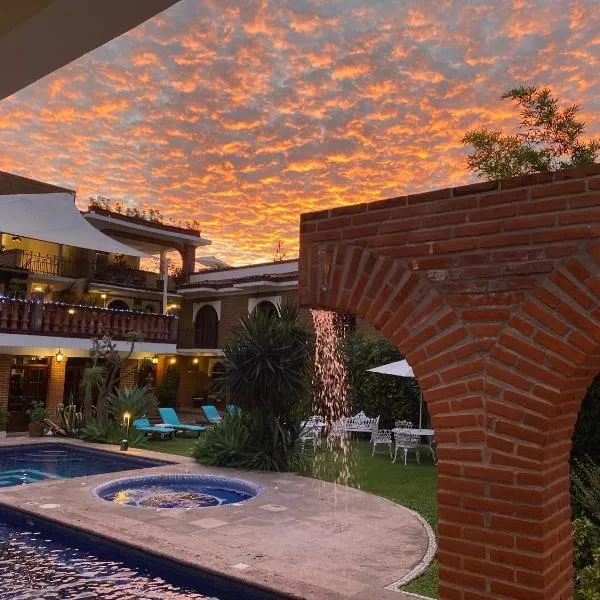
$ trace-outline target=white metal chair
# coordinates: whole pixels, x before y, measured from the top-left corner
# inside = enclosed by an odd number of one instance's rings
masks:
[[[417,462],[420,463],[420,435],[416,433],[399,432],[395,431],[394,433],[395,449],[394,457],[392,462],[396,462],[399,448],[404,454],[404,464],[407,465],[407,460],[409,451],[415,451]]]
[[[373,457],[377,452],[377,445],[387,445],[389,450],[390,458],[392,458],[392,431],[388,429],[378,429],[378,422],[372,425],[371,436],[370,442],[373,446],[372,455]]]
[[[320,429],[312,424],[308,421],[304,427],[299,437],[299,439],[301,446],[301,452],[304,453],[305,447],[307,443],[312,444],[313,453],[317,448],[320,437]]]

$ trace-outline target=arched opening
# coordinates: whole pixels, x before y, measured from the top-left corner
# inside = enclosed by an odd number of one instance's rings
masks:
[[[439,598],[518,599],[526,597],[553,600],[573,597],[573,570],[570,479],[570,456],[573,432],[582,401],[600,366],[600,231],[594,224],[600,217],[590,211],[590,192],[600,184],[600,165],[580,169],[471,185],[304,215],[301,220],[299,296],[301,306],[356,314],[380,330],[411,363],[429,408],[438,448]],[[510,228],[503,227],[508,214],[515,216]]]
[[[130,308],[128,304],[125,301],[117,299],[112,301],[108,304],[107,308],[115,310],[129,310]]]
[[[254,309],[255,311],[260,312],[266,315],[270,318],[274,318],[280,315],[279,314],[278,310],[274,303],[268,300],[263,300],[256,305]]]
[[[195,322],[195,347],[200,348],[211,349],[218,348],[218,334],[219,320],[217,312],[213,306],[209,305],[204,305],[197,311]]]

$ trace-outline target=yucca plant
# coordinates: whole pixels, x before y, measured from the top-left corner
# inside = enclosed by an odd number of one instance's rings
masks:
[[[145,386],[141,387],[124,387],[109,395],[106,405],[108,415],[118,422],[122,420],[124,413],[129,413],[132,422],[139,417],[148,416],[157,411],[158,407],[158,401],[156,395]]]
[[[236,466],[268,470],[284,470],[290,467],[296,454],[298,425],[310,391],[312,347],[310,333],[297,324],[299,311],[295,305],[285,304],[279,316],[255,309],[240,325],[224,348],[224,356],[213,373],[213,382],[217,392],[226,397],[228,401],[242,408],[242,422],[249,434],[243,440],[244,446],[236,456]],[[207,446],[200,446],[199,453],[206,457],[210,437],[206,436]]]

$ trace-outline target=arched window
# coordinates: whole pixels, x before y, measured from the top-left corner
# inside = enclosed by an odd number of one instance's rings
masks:
[[[129,310],[130,308],[126,302],[122,300],[113,300],[108,304],[107,308],[111,309],[120,310]]]
[[[277,308],[273,302],[267,300],[263,300],[257,304],[254,310],[261,312],[267,315],[272,318],[279,315]]]
[[[198,310],[195,321],[195,348],[209,348],[211,349],[218,348],[218,327],[219,321],[217,311],[210,305],[204,305]]]

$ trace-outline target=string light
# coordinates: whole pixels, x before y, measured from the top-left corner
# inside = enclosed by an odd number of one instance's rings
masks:
[[[142,311],[135,311],[127,309],[103,308],[104,307],[76,304],[70,304],[58,301],[46,301],[42,302],[38,300],[30,300],[22,298],[6,296],[0,295],[0,302],[8,301],[13,302],[19,302],[33,304],[39,304],[55,306],[68,307],[75,309],[78,308],[82,309],[106,311],[118,313],[127,313],[135,315],[157,316],[177,319],[178,317],[172,314],[153,313],[149,313]]]

